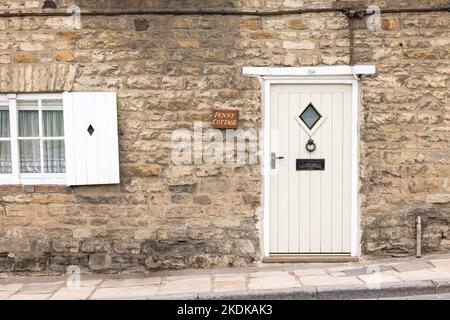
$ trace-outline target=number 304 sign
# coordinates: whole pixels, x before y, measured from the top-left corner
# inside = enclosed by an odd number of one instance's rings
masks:
[[[216,109],[218,110],[214,110],[213,114],[212,121],[213,128],[220,129],[237,129],[238,127],[239,115],[239,111],[237,110],[225,109]]]

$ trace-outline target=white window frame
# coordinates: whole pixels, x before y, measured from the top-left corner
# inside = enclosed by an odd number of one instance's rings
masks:
[[[63,96],[62,93],[53,93],[49,94],[0,94],[0,105],[9,106],[10,126],[10,138],[0,138],[0,140],[7,140],[11,141],[11,158],[12,172],[9,174],[0,174],[0,185],[15,185],[19,184],[26,185],[51,184],[59,184],[64,185],[66,182],[66,173],[20,173],[19,150],[19,140],[34,139],[39,139],[39,141],[50,140],[65,140],[65,137],[58,137],[44,138],[42,131],[42,110],[43,110],[41,101],[46,99],[59,100],[63,100]],[[18,113],[19,109],[16,102],[19,100],[38,100],[39,124],[39,137],[18,137]],[[43,161],[43,144],[41,141],[40,148],[41,164]],[[62,104],[62,108],[58,108],[58,110],[65,110]],[[25,108],[19,108],[22,110]],[[50,108],[44,108],[47,110]]]

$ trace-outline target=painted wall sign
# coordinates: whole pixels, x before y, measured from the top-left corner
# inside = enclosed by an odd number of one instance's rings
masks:
[[[220,129],[237,129],[238,127],[239,115],[239,111],[237,110],[225,109],[216,109],[218,110],[214,110],[213,114],[212,121],[213,128]]]
[[[325,159],[297,159],[296,162],[296,170],[299,171],[308,171],[325,170]]]

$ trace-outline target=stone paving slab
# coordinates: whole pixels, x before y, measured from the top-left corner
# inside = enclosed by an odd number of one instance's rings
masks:
[[[80,282],[80,286],[83,287],[95,287],[101,284],[104,280],[102,279],[84,279]]]
[[[429,280],[444,279],[449,278],[450,280],[450,272],[435,272],[432,270],[427,270],[429,269],[425,270],[421,270],[406,272],[402,272],[398,274],[398,276],[401,280],[406,281],[412,281]]]
[[[88,298],[93,293],[96,288],[97,287],[82,287],[76,288],[64,287],[60,289],[57,292],[51,296],[50,300],[84,300]]]
[[[326,268],[326,271],[329,272],[344,272],[348,270],[352,270],[356,269],[361,268],[360,266],[350,265],[345,265],[341,266],[335,266]]]
[[[344,277],[348,275],[344,272],[340,271],[336,272],[330,272],[329,274],[334,277]]]
[[[417,271],[429,269],[433,268],[433,265],[425,261],[416,261],[412,262],[398,264],[395,264],[392,266],[396,271],[401,272]]]
[[[342,277],[334,277],[330,275],[318,275],[316,276],[304,276],[300,277],[300,281],[303,285],[310,286],[320,286],[331,285],[335,286],[340,285],[349,285],[362,284],[362,281],[358,279],[358,278],[354,276]]]
[[[50,298],[51,294],[24,294],[18,293],[20,294],[16,294],[8,298],[8,300],[46,300]]]
[[[94,300],[103,300],[112,299],[116,300],[133,299],[141,299],[157,295],[158,291],[158,286],[133,286],[131,287],[109,288],[100,288],[95,291],[90,298]]]
[[[26,285],[20,292],[23,294],[46,294],[55,292],[58,289],[63,286],[64,282],[60,281],[62,282],[43,283]]]
[[[347,275],[351,275],[356,276],[368,274],[376,272],[384,272],[392,269],[391,267],[375,265],[369,265],[371,266],[366,266],[362,268],[357,268],[347,269],[343,271],[341,271]]]
[[[249,282],[248,286],[250,290],[261,289],[270,289],[295,287],[299,287],[300,285],[294,276],[293,276],[286,273],[275,277],[273,276],[268,276],[251,278]]]
[[[155,277],[153,278],[139,278],[121,279],[117,279],[105,280],[101,285],[102,288],[111,287],[127,287],[131,286],[152,285],[157,285],[161,284],[162,279],[159,277]]]
[[[170,280],[166,283],[161,286],[161,294],[180,294],[191,293],[210,292],[212,287],[210,278],[202,277],[203,278],[180,279]]]
[[[247,286],[246,281],[225,281],[221,280],[223,281],[214,281],[213,286],[213,292],[218,292],[235,291],[239,291],[246,290]]]
[[[450,270],[450,259],[440,259],[438,260],[430,260],[429,262],[436,267],[439,268]]]
[[[17,291],[0,291],[0,300],[5,300],[15,293]]]
[[[296,270],[295,269],[294,274],[299,277],[302,276],[322,275],[326,275],[326,270],[320,269],[313,269],[307,270],[309,269],[304,270],[300,269],[301,270]]]
[[[188,276],[184,275],[182,276],[178,276],[174,275],[165,277],[165,280],[168,281],[186,280],[201,279],[210,279],[211,275],[207,274],[200,274],[202,275],[192,276],[193,275]]]
[[[7,284],[0,284],[0,291],[16,291],[23,287],[25,285],[21,283],[9,283]]]
[[[239,291],[246,290],[247,288],[247,275],[225,274],[215,274],[213,284],[213,292]]]
[[[282,277],[288,274],[287,273],[286,271],[263,271],[261,272],[256,272],[250,273],[250,277],[256,278],[269,277]]]
[[[357,277],[365,283],[371,285],[375,285],[378,283],[393,283],[401,281],[400,278],[393,274],[389,272],[379,272],[381,273],[368,274],[360,275]]]
[[[258,298],[275,299],[279,298],[306,299],[338,299],[354,297],[363,298],[381,297],[385,295],[425,294],[450,292],[450,254],[420,259],[375,260],[340,264],[278,264],[276,268],[258,267],[200,270],[189,273],[189,270],[165,272],[157,272],[152,274],[106,275],[81,275],[80,287],[76,289],[71,288],[64,277],[11,277],[5,280],[0,280],[0,300],[40,300],[44,299],[59,300],[112,299],[206,299],[219,298],[254,299]]]
[[[214,277],[215,281],[246,281],[247,278],[246,275],[237,274],[215,274]]]

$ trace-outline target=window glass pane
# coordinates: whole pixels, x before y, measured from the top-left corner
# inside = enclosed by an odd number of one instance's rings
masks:
[[[38,100],[18,100],[17,102],[17,106],[20,108],[27,108],[38,109]]]
[[[63,111],[46,111],[44,110],[42,115],[43,119],[43,133],[44,137],[60,137],[64,136],[63,115]]]
[[[0,141],[0,174],[5,174],[10,173],[12,172],[11,159],[11,146],[10,141]]]
[[[63,100],[59,99],[43,99],[41,102],[42,107],[45,109],[46,107],[53,108],[57,107],[58,108],[62,109],[63,104]]]
[[[39,140],[19,140],[20,165],[20,173],[41,173],[40,150],[40,144]]]
[[[9,110],[4,108],[5,107],[0,107],[0,137],[6,138],[4,137],[10,137],[10,129],[9,114]]]
[[[44,160],[44,173],[65,173],[65,149],[63,140],[43,140]]]
[[[300,116],[300,118],[307,126],[310,130],[313,128],[316,123],[320,120],[321,116],[314,107],[311,103],[305,108],[305,109]]]
[[[18,114],[19,130],[19,136],[22,137],[35,137],[39,136],[39,115],[37,109],[36,111],[32,110],[20,110]]]

